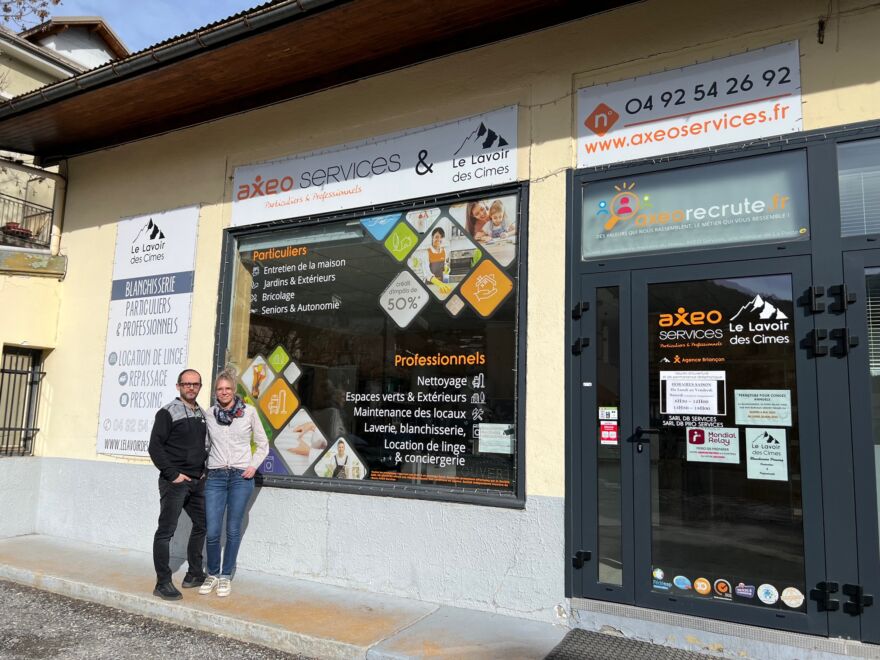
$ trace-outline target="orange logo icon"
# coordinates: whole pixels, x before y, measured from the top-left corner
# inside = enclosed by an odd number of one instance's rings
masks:
[[[693,584],[694,590],[698,593],[702,595],[707,595],[712,591],[712,586],[708,580],[702,577],[696,579]]]
[[[488,259],[484,259],[462,284],[459,290],[461,294],[481,316],[488,317],[508,295],[513,290],[513,283],[507,275]]]
[[[265,392],[259,403],[259,407],[275,429],[280,429],[299,407],[299,400],[283,379],[277,379]]]
[[[731,593],[731,587],[730,583],[726,580],[722,579],[715,580],[714,586],[715,592],[720,596],[729,597]]]
[[[584,120],[584,126],[598,136],[603,137],[613,126],[620,117],[616,111],[604,103],[599,103],[589,116]]]

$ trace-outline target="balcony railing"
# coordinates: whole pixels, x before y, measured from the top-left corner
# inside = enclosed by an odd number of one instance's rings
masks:
[[[0,193],[0,245],[7,245],[31,248],[48,248],[50,243],[53,215],[53,209]]]

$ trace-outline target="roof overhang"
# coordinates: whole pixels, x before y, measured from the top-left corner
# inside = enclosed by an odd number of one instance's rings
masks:
[[[632,3],[612,0],[286,0],[270,3],[100,67],[0,104],[0,149],[35,155],[45,165],[73,156],[172,131],[458,52]]]

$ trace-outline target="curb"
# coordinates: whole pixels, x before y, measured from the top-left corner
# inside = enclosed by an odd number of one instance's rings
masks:
[[[302,634],[272,626],[247,621],[190,607],[173,602],[163,601],[151,596],[138,596],[81,582],[73,581],[0,564],[0,578],[24,585],[81,600],[85,600],[128,612],[206,632],[220,635],[286,652],[303,655],[313,658],[366,659],[369,648]]]

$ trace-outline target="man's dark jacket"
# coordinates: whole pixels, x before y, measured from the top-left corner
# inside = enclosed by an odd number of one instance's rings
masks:
[[[203,475],[207,456],[207,428],[203,411],[200,407],[195,410],[190,408],[177,397],[157,412],[150,438],[148,451],[153,463],[160,471],[162,478],[172,482],[182,473],[192,478],[198,479]]]

